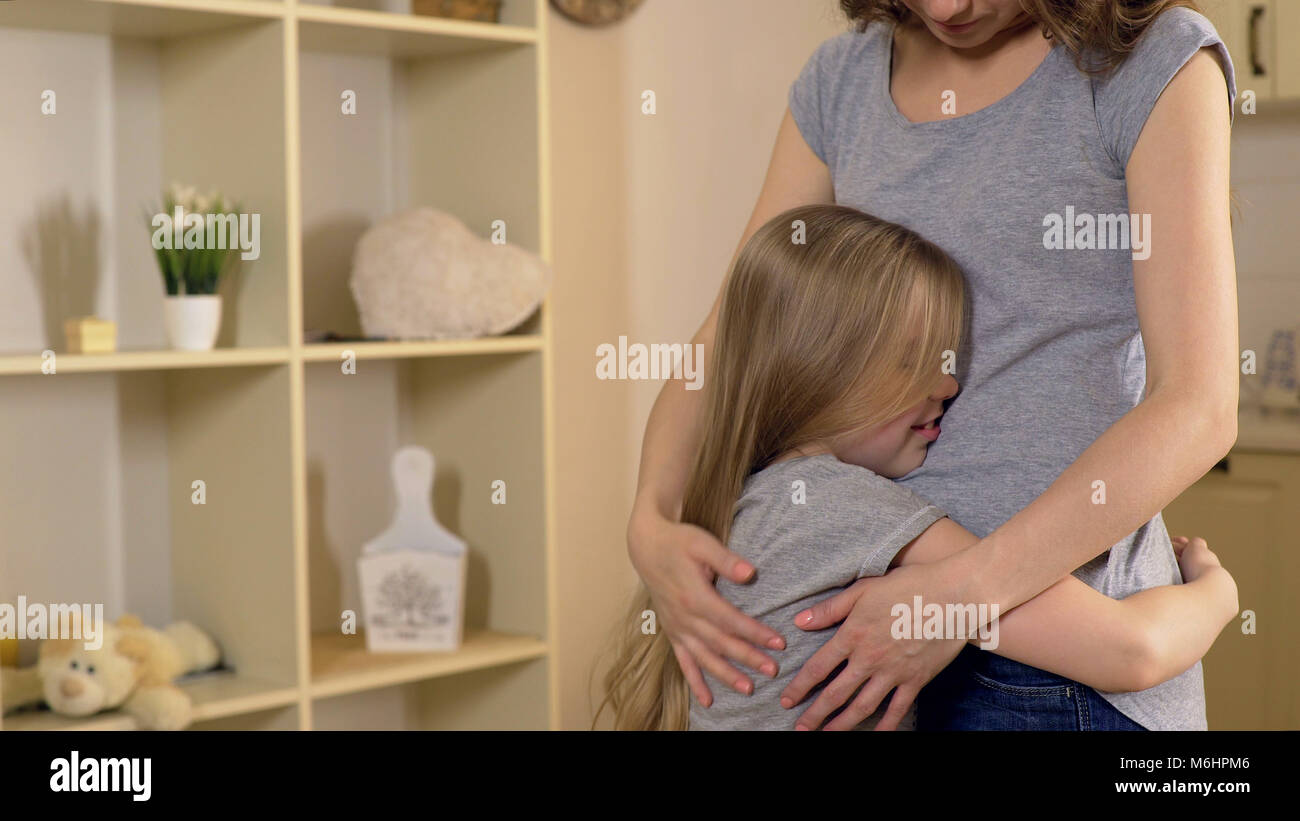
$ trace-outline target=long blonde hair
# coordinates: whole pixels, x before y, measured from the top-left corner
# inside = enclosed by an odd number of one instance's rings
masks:
[[[941,249],[909,229],[840,205],[809,205],[787,210],[760,227],[743,247],[729,274],[703,388],[702,439],[685,488],[681,522],[701,527],[726,544],[735,506],[747,477],[790,450],[882,425],[929,396],[945,351],[958,349],[966,326],[965,282],[958,266]],[[597,719],[607,705],[613,709],[616,730],[683,730],[688,726],[689,691],[665,634],[642,634],[643,612],[654,608],[648,590],[642,584],[615,635],[616,657],[605,678],[605,698],[596,712]]]

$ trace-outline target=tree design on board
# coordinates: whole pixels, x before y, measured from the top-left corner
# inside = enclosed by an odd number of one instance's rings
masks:
[[[441,590],[409,565],[402,565],[399,569],[385,576],[379,587],[380,606],[386,611],[375,620],[382,626],[424,627],[444,624],[449,620],[444,610]]]

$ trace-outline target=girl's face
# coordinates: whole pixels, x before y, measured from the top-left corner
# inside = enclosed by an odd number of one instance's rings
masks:
[[[1030,19],[1018,0],[904,0],[905,4],[937,39],[954,48],[972,48],[983,45],[1004,30],[1018,26]]]
[[[843,436],[830,443],[829,449],[840,461],[865,467],[879,475],[889,478],[898,478],[918,468],[925,460],[928,446],[940,436],[939,418],[943,411],[943,402],[956,394],[959,386],[955,378],[947,374],[941,374],[929,396],[900,416],[875,428]]]

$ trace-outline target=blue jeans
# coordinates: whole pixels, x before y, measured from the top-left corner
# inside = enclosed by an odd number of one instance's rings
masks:
[[[1125,716],[1090,687],[1054,674],[1013,661],[968,644],[953,662],[923,689],[917,701],[917,730],[1024,730],[1041,731],[1140,730],[1146,729]]]

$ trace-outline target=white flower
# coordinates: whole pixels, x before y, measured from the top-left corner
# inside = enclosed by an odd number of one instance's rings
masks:
[[[183,186],[179,183],[173,182],[170,191],[171,197],[174,203],[180,205],[187,211],[194,211],[193,205],[197,194],[196,189],[192,186]]]

